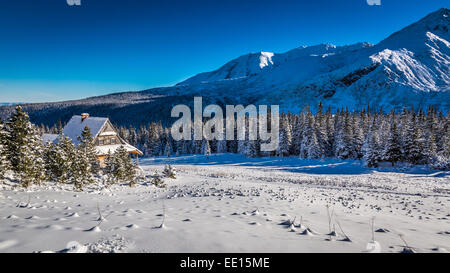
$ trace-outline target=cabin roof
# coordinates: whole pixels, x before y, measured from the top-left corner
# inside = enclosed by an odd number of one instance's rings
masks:
[[[129,144],[114,132],[102,132],[102,130],[108,122],[112,127],[113,127],[108,118],[92,117],[86,114],[84,118],[80,115],[76,115],[71,118],[67,124],[63,129],[63,135],[69,137],[76,146],[80,144],[78,137],[80,137],[86,125],[90,130],[94,140],[98,136],[117,136],[122,143],[115,145],[101,145],[95,147],[98,155],[106,155],[110,152],[112,153],[120,147],[123,146],[129,152],[135,153],[139,155],[144,155],[141,151]],[[42,138],[44,143],[57,143],[59,139],[59,135],[55,134],[43,134]]]
[[[88,117],[84,119],[79,115],[74,115],[70,120],[64,128],[63,130],[63,134],[71,139],[74,144],[77,145],[81,143],[77,138],[81,136],[82,132],[86,126],[90,129],[92,136],[95,139],[101,130],[108,121],[108,118]]]
[[[129,153],[133,152],[138,154],[139,155],[143,155],[143,153],[141,151],[134,147],[129,144],[125,143],[127,144],[112,145],[108,145],[96,146],[95,148],[97,152],[98,155],[108,155],[109,153],[113,153],[118,149],[121,147],[124,147]]]

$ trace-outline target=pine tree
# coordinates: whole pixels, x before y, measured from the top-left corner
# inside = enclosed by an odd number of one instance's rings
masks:
[[[92,135],[89,128],[86,126],[82,132],[81,136],[77,138],[80,143],[76,148],[75,151],[74,161],[71,168],[71,175],[70,180],[74,185],[77,190],[83,190],[84,185],[88,184],[92,184],[95,180],[94,179],[94,175],[98,174],[100,167],[99,160],[98,162],[97,153],[93,141]]]
[[[66,183],[70,179],[72,168],[75,158],[75,148],[71,140],[67,136],[60,135],[59,139],[57,144],[50,143],[46,148],[46,155],[45,159],[46,165],[46,169],[48,173],[49,178],[54,181],[62,183]]]
[[[172,153],[172,149],[171,145],[169,141],[167,141],[165,146],[164,155],[168,157],[170,157]]]
[[[126,183],[130,185],[130,186],[134,186],[136,182],[137,177],[137,173],[135,167],[129,154],[124,146],[120,146],[113,154],[108,154],[105,162],[106,162],[105,172],[108,178],[109,183]]]
[[[152,179],[151,183],[158,188],[166,188],[166,184],[164,182],[161,177],[155,169],[155,172]]]
[[[396,122],[394,117],[394,113],[392,113],[391,124],[384,154],[384,159],[391,162],[393,167],[394,166],[396,162],[400,161],[402,158],[401,141],[399,131],[398,133]]]
[[[206,156],[212,155],[211,154],[211,150],[210,145],[208,140],[204,139],[202,143],[202,154]]]
[[[224,138],[224,140],[221,140],[217,141],[217,153],[227,153],[227,142]]]
[[[176,179],[176,172],[175,168],[174,168],[170,165],[165,165],[165,167],[163,171],[163,175],[168,178],[175,179]]]
[[[292,142],[292,129],[289,123],[287,116],[283,113],[281,117],[280,127],[279,144],[277,150],[277,156],[282,157],[284,157],[289,156],[291,148]]]
[[[305,116],[304,120],[301,145],[300,146],[300,158],[305,158],[314,159],[321,158],[324,154],[323,149],[322,151],[318,140],[316,132],[317,132],[315,123],[314,118],[311,112],[308,112]]]
[[[91,132],[89,127],[86,126],[83,130],[81,136],[77,138],[80,143],[77,148],[77,149],[85,159],[89,165],[89,170],[90,168],[92,175],[97,175],[100,169],[100,163],[98,159],[97,153]]]
[[[27,187],[35,183],[38,184],[45,178],[45,164],[43,158],[43,144],[38,130],[34,125],[30,123],[28,114],[24,112],[20,106],[17,106],[14,113],[7,123],[7,128],[6,151],[11,164],[11,168],[19,179],[23,186]]]
[[[424,151],[424,139],[422,138],[422,134],[420,129],[420,125],[416,124],[416,117],[414,113],[412,113],[406,126],[406,135],[403,143],[404,156],[406,160],[412,164],[421,164],[425,158]]]
[[[2,121],[0,119],[0,179],[3,179],[5,174],[10,168],[10,164],[7,155],[7,148],[6,144],[8,137],[6,129]]]
[[[335,154],[338,158],[343,159],[349,159],[356,158],[356,152],[354,148],[353,140],[353,136],[352,132],[353,132],[348,110],[344,111],[346,112],[342,112],[337,125],[335,140]]]
[[[367,167],[371,168],[374,167],[376,168],[381,159],[380,148],[378,136],[378,131],[376,125],[376,118],[374,118],[373,122],[369,130],[363,145],[362,148],[364,154],[363,158]]]

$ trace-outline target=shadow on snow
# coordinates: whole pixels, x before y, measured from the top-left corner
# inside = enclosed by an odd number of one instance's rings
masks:
[[[176,165],[186,165],[209,166],[219,165],[228,166],[243,166],[253,169],[276,170],[290,172],[310,174],[339,175],[354,175],[367,174],[377,172],[392,172],[412,174],[440,177],[450,176],[450,172],[439,171],[430,169],[424,166],[404,167],[391,167],[389,162],[378,168],[365,168],[362,161],[354,160],[324,159],[300,159],[296,157],[287,157],[283,158],[277,157],[249,158],[236,154],[213,154],[209,156],[201,155],[185,155],[170,157],[152,157],[140,159],[140,164],[146,166],[167,164]]]

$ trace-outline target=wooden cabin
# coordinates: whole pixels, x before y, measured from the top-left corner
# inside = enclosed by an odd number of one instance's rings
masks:
[[[74,115],[63,129],[63,135],[69,137],[76,146],[80,144],[78,137],[80,137],[83,131],[86,126],[90,129],[97,153],[98,158],[102,166],[104,166],[105,159],[108,153],[114,153],[118,148],[122,146],[133,156],[137,157],[144,155],[141,151],[129,144],[123,139],[119,135],[117,131],[108,118],[92,117],[89,114],[85,113],[83,115]],[[54,143],[58,141],[58,135],[46,134],[43,137],[44,142],[52,142]]]

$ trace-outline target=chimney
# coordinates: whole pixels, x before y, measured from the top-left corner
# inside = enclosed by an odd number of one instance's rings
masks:
[[[89,114],[87,113],[82,113],[81,116],[81,120],[82,122],[89,117]]]

